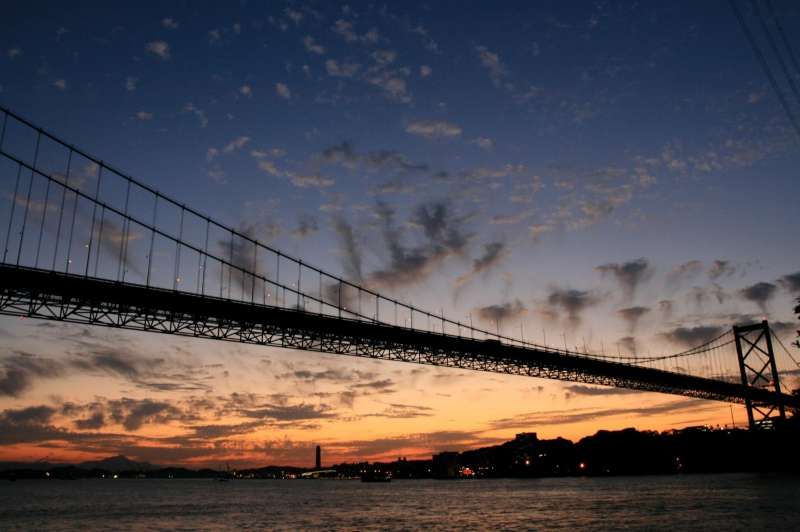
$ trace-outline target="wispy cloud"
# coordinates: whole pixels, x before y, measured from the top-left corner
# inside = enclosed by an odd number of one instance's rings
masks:
[[[161,20],[161,24],[165,29],[174,30],[178,29],[180,26],[178,22],[172,18],[170,17],[166,17]]]
[[[286,100],[290,100],[292,97],[291,91],[288,86],[284,83],[279,82],[275,84],[276,94],[280,97]]]
[[[626,300],[632,300],[639,285],[647,280],[651,277],[654,270],[647,259],[643,258],[633,260],[621,263],[608,263],[596,267],[595,270],[604,275],[609,274],[613,276],[622,290]]]
[[[502,86],[509,74],[508,70],[497,53],[490,51],[486,46],[476,46],[475,51],[482,66],[488,71],[490,78],[495,86],[498,87]]]
[[[440,120],[413,120],[406,127],[407,133],[429,139],[453,138],[461,135],[462,131],[461,127],[448,121]]]
[[[328,74],[334,77],[351,78],[358,72],[362,65],[356,63],[342,62],[332,59],[328,59],[325,63],[325,67]]]
[[[162,60],[166,61],[171,59],[171,53],[169,44],[167,42],[159,40],[160,41],[151,41],[145,44],[145,51],[150,54],[154,55]]]
[[[318,55],[322,55],[326,53],[326,48],[316,42],[316,40],[312,37],[307,35],[303,39],[303,43],[305,48],[308,52],[313,53]]]

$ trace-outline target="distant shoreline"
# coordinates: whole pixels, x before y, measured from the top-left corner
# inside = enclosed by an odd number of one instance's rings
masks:
[[[134,461],[122,456],[74,465],[43,463],[0,463],[0,480],[49,479],[215,479],[219,480],[264,479],[310,480],[315,477],[335,479],[358,479],[366,469],[389,472],[393,479],[427,479],[590,477],[741,473],[800,473],[800,427],[796,418],[783,430],[763,431],[695,427],[659,433],[632,429],[598,432],[575,443],[562,438],[541,441],[535,433],[520,433],[512,440],[499,445],[460,452],[440,452],[427,461],[401,458],[393,462],[365,462],[336,464],[322,469],[285,466],[216,470],[209,468],[195,470],[182,467],[167,467]]]

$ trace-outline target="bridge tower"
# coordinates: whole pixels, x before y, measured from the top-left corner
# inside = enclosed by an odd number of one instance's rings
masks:
[[[768,322],[764,319],[761,323],[743,326],[734,326],[733,328],[742,385],[749,389],[760,388],[775,391],[775,400],[768,402],[757,400],[750,393],[745,400],[750,430],[774,428],[776,424],[786,420],[785,409],[781,392],[779,376],[776,364]]]

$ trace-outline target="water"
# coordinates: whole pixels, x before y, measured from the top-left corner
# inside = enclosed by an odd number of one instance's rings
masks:
[[[396,480],[388,484],[365,484],[357,481],[329,480],[245,480],[221,483],[210,480],[100,480],[3,482],[0,486],[0,530],[105,530],[344,529],[348,530],[489,529],[701,529],[720,530],[800,529],[800,477],[763,476],[743,474],[643,477],[445,481],[423,480]]]

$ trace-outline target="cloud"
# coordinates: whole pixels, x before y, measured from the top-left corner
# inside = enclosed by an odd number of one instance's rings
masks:
[[[374,171],[409,173],[426,171],[429,167],[425,164],[412,162],[405,155],[393,150],[379,150],[362,153],[357,153],[350,142],[344,141],[339,144],[328,147],[318,157],[319,161],[329,164],[338,164],[351,169],[362,167]]]
[[[189,102],[183,106],[183,112],[192,114],[197,117],[200,123],[201,128],[205,128],[208,124],[208,119],[206,114],[204,110],[197,108],[193,103]]]
[[[645,315],[650,312],[651,308],[639,306],[633,306],[635,307],[624,308],[617,311],[617,314],[628,323],[628,329],[632,334],[636,329],[640,319]]]
[[[0,367],[22,370],[28,377],[28,383],[34,378],[65,377],[74,375],[89,376],[109,376],[123,379],[144,390],[155,391],[206,391],[210,387],[204,382],[208,375],[207,369],[193,364],[184,364],[177,358],[169,356],[150,357],[135,351],[113,334],[107,331],[98,337],[95,329],[83,328],[74,334],[68,334],[66,327],[62,335],[61,325],[53,325],[49,322],[42,322],[53,327],[59,327],[59,342],[67,351],[68,355],[58,360],[26,354],[0,359]]]
[[[476,145],[482,149],[487,150],[492,150],[495,146],[495,142],[493,139],[486,137],[478,137],[470,141],[470,144]]]
[[[624,353],[635,356],[637,352],[637,346],[635,337],[631,336],[626,336],[619,339],[618,343]]]
[[[777,287],[775,284],[767,282],[758,282],[758,283],[751,285],[740,290],[739,293],[741,297],[758,305],[762,312],[767,313],[767,304],[777,292]]]
[[[454,138],[461,135],[462,131],[461,127],[449,122],[441,120],[415,120],[410,122],[406,128],[406,132],[410,134],[423,137],[427,139]]]
[[[280,148],[273,148],[268,150],[260,149],[254,149],[249,152],[251,156],[256,159],[263,159],[268,157],[277,158],[282,157],[286,155],[286,151]]]
[[[7,445],[19,443],[40,443],[55,440],[75,440],[75,433],[54,427],[49,424],[57,412],[55,408],[43,405],[14,409],[7,409],[0,412],[0,445]]]
[[[409,103],[413,100],[408,90],[408,86],[404,76],[408,76],[411,71],[405,68],[398,70],[385,70],[387,69],[374,70],[364,78],[366,82],[381,89],[385,97],[390,101],[400,103]]]
[[[2,370],[0,374],[0,396],[19,397],[33,386],[35,380],[39,378],[54,378],[63,375],[65,371],[64,365],[52,360],[25,353],[19,353],[0,359]]]
[[[721,334],[723,330],[721,326],[707,325],[702,325],[693,327],[678,327],[666,332],[662,333],[661,336],[670,342],[685,348],[691,348],[708,342]]]
[[[475,50],[482,66],[487,70],[492,81],[496,87],[500,87],[504,80],[508,76],[508,72],[505,66],[500,59],[499,55],[490,51],[484,46],[476,46]]]
[[[292,95],[290,90],[286,84],[278,82],[275,85],[276,94],[282,98],[286,100],[290,100]]]
[[[105,416],[103,412],[94,412],[87,418],[75,420],[74,424],[77,429],[84,430],[98,430],[106,425],[106,420]]]
[[[295,186],[301,188],[326,188],[334,185],[336,181],[331,178],[326,177],[319,174],[290,174],[290,182]]]
[[[667,275],[667,283],[671,286],[677,286],[684,281],[689,281],[695,278],[703,271],[704,266],[701,260],[691,260],[675,266]]]
[[[699,399],[681,399],[650,406],[640,406],[602,409],[588,408],[565,410],[531,412],[510,418],[497,419],[491,423],[493,429],[520,429],[529,430],[538,426],[558,425],[576,423],[617,416],[640,417],[687,411],[696,412],[705,410],[718,409],[717,405]]]
[[[136,90],[138,82],[138,78],[134,77],[127,77],[126,79],[125,86],[127,91],[132,92]]]
[[[698,308],[702,308],[708,300],[713,298],[719,304],[724,303],[730,296],[721,286],[715,283],[711,283],[711,285],[707,287],[702,287],[696,286],[692,287],[686,295],[687,299],[695,304]]]
[[[597,386],[590,386],[577,384],[575,385],[569,385],[565,386],[567,398],[571,396],[587,396],[592,397],[618,395],[638,394],[640,391],[621,388]]]
[[[23,51],[19,48],[18,47],[14,47],[7,50],[6,55],[11,59],[13,59],[22,55]]]
[[[103,224],[101,233],[99,225],[95,230],[95,237],[99,243],[103,251],[111,257],[118,261],[121,260],[123,264],[125,273],[129,272],[142,273],[138,264],[137,264],[135,255],[130,253],[121,253],[123,247],[142,238],[142,233],[137,231],[132,223],[127,227],[121,227],[112,219],[106,219]]]
[[[274,161],[268,160],[260,160],[257,164],[258,168],[264,171],[273,176],[280,177],[278,176],[283,176],[286,174],[281,170],[279,170]]]
[[[791,337],[800,336],[800,324],[793,322],[780,321],[776,320],[777,321],[770,321],[769,325],[773,332],[779,337],[786,338]],[[748,322],[752,323],[758,321],[757,317],[752,317],[747,320],[739,320],[739,322]]]
[[[294,9],[288,7],[284,9],[285,15],[297,25],[302,21],[304,17],[303,13]]]
[[[525,210],[515,214],[503,214],[493,215],[488,222],[493,225],[511,225],[520,223],[534,215],[534,210]]]
[[[111,419],[120,424],[128,431],[136,431],[146,424],[164,424],[174,420],[181,420],[185,417],[182,411],[167,401],[158,401],[150,399],[137,399],[123,398],[108,403]]]
[[[314,188],[321,189],[331,187],[337,182],[332,178],[325,176],[318,172],[304,173],[297,173],[292,171],[279,169],[275,162],[271,160],[263,159],[269,154],[266,152],[255,150],[250,153],[254,158],[258,159],[257,165],[259,169],[273,176],[280,177],[288,177],[291,184],[296,187],[301,188]],[[270,154],[274,156],[282,156],[280,150],[273,149]]]
[[[124,348],[119,348],[84,342],[80,353],[64,363],[70,371],[93,375],[108,375],[126,380],[134,384],[139,388],[152,391],[205,391],[210,387],[201,380],[205,375],[205,370],[184,366],[164,358],[153,358],[142,356]]]
[[[667,320],[671,319],[674,305],[673,301],[669,300],[662,300],[658,302],[658,307],[662,317],[662,319]]]
[[[418,25],[414,27],[409,27],[408,30],[411,33],[419,36],[425,48],[430,51],[435,53],[439,52],[438,45],[434,39],[430,36],[430,32],[424,27],[422,25]]]
[[[488,438],[480,437],[471,432],[463,431],[436,431],[428,433],[409,434],[370,440],[361,440],[343,441],[328,445],[329,452],[337,452],[336,449],[341,449],[340,453],[349,456],[351,460],[376,459],[389,459],[395,457],[405,449],[413,449],[413,452],[421,452],[429,456],[434,453],[446,450],[451,451],[459,451],[478,447],[484,445],[500,444],[503,440],[499,438]]]
[[[476,276],[486,272],[503,260],[507,254],[506,243],[498,241],[489,243],[484,245],[484,254],[473,260],[472,266],[471,270],[459,276],[454,282],[454,286],[458,288],[468,283]]]
[[[167,29],[174,30],[179,28],[179,23],[172,18],[169,17],[161,19],[161,26]]]
[[[311,420],[316,420],[336,417],[336,414],[328,411],[324,408],[317,405],[302,403],[297,405],[268,405],[256,409],[244,410],[240,413],[247,417],[261,419],[270,419],[278,421],[287,421],[291,422]]]
[[[512,302],[508,302],[501,304],[490,305],[476,309],[478,317],[482,320],[500,326],[504,320],[517,318],[523,315],[528,311],[519,299]]]
[[[338,19],[335,23],[332,29],[335,33],[339,35],[343,38],[348,42],[354,42],[358,40],[358,36],[353,30],[353,24],[350,22],[342,19]]]
[[[360,383],[353,384],[350,388],[357,388],[367,389],[378,392],[383,393],[394,393],[393,387],[395,386],[395,382],[391,379],[383,379]]]
[[[411,194],[417,191],[417,185],[406,180],[402,180],[396,176],[389,181],[371,186],[369,191],[374,195],[382,195],[387,194],[392,195],[407,194]]]
[[[555,231],[558,227],[554,224],[550,223],[541,223],[537,224],[533,224],[528,228],[528,232],[533,241],[535,242],[539,241],[542,235]]]
[[[222,148],[222,153],[229,154],[242,149],[251,141],[250,137],[246,136],[241,136],[232,140]]]
[[[533,178],[529,181],[517,183],[513,186],[513,192],[509,199],[511,203],[532,205],[535,194],[539,192],[543,186],[539,177],[534,175]]]
[[[370,372],[338,368],[328,368],[315,371],[306,369],[296,370],[286,374],[277,376],[280,378],[291,378],[314,383],[322,381],[326,381],[336,383],[357,383],[361,381],[374,379],[377,374]]]
[[[275,226],[253,223],[246,223],[242,222],[237,229],[238,232],[248,238],[244,238],[229,234],[217,241],[219,256],[224,257],[233,266],[232,268],[224,267],[230,276],[229,289],[234,288],[250,293],[253,285],[256,281],[253,274],[260,275],[262,266],[258,259],[258,254],[254,253],[254,246],[250,240],[267,241],[275,237],[276,230]]]
[[[352,227],[342,216],[332,216],[333,228],[339,240],[344,273],[347,279],[359,283],[363,281],[362,258],[362,253],[354,234]]]
[[[170,47],[168,43],[164,41],[154,41],[148,42],[145,46],[145,51],[160,58],[162,60],[166,61],[171,58]]]
[[[390,50],[375,50],[371,55],[371,56],[375,62],[382,66],[388,65],[394,62],[397,56],[397,52]]]
[[[323,46],[316,43],[314,38],[308,35],[303,38],[303,42],[304,46],[307,51],[318,55],[322,55],[326,53],[326,48]]]
[[[325,63],[326,72],[333,77],[352,78],[360,69],[361,65],[354,63],[341,63],[333,59],[328,59]]]
[[[360,35],[356,33],[352,22],[342,19],[337,19],[332,28],[333,32],[343,38],[346,42],[351,43],[374,44],[379,41],[380,37],[376,29],[373,28],[364,34]]]
[[[44,405],[39,406],[34,406],[17,409],[9,409],[5,410],[0,413],[0,424],[31,425],[41,425],[48,422],[56,412],[54,408]]]
[[[708,269],[707,273],[709,278],[713,281],[723,278],[732,276],[736,271],[736,267],[727,260],[721,260],[714,260]]]
[[[416,206],[411,219],[414,226],[421,227],[425,242],[415,246],[405,246],[401,241],[401,232],[393,225],[394,210],[382,203],[378,203],[378,215],[382,220],[384,241],[389,253],[389,262],[385,268],[373,272],[369,277],[369,282],[379,286],[393,287],[414,284],[428,277],[436,266],[450,256],[462,254],[471,236],[463,233],[461,229],[461,221],[454,216],[448,204],[444,202],[429,202]]]
[[[633,299],[636,290],[639,285],[650,278],[653,272],[653,269],[645,258],[637,259],[622,263],[610,263],[598,266],[594,269],[604,275],[612,274],[615,278],[623,292],[624,298],[629,301]]]
[[[202,463],[212,466],[229,453],[232,446],[239,450],[253,452],[272,461],[277,456],[300,461],[297,449],[306,457],[313,448],[312,444],[255,440],[235,438],[268,427],[283,428],[312,428],[317,426],[309,421],[337,417],[325,405],[291,404],[283,400],[277,404],[264,401],[263,397],[255,396],[242,401],[232,393],[230,397],[191,397],[175,402],[125,398],[114,400],[99,398],[92,403],[80,404],[64,403],[60,410],[44,405],[0,412],[0,444],[31,443],[50,448],[53,442],[64,442],[66,446],[97,454],[122,454],[143,460],[171,463],[193,461],[195,466]],[[133,433],[148,424],[167,424],[173,426],[172,435],[156,437]],[[247,420],[226,425],[209,423],[209,415],[215,417],[223,414]],[[51,424],[70,416],[74,417],[71,422],[79,431],[71,431]],[[125,433],[97,432],[101,428],[117,424],[125,429]],[[175,434],[174,429],[183,430]]]
[[[785,275],[779,278],[777,282],[782,288],[791,294],[796,294],[800,293],[800,271],[794,273]]]
[[[181,427],[191,431],[189,435],[166,438],[176,443],[199,439],[198,444],[207,445],[209,440],[249,433],[270,425],[282,428],[306,428],[310,426],[305,421],[332,418],[338,415],[323,404],[317,405],[307,403],[291,404],[288,397],[274,394],[270,396],[234,393],[227,396],[191,396],[178,400],[163,400],[122,398],[111,400],[99,398],[93,402],[84,404],[64,403],[61,409],[64,416],[80,416],[72,422],[79,429],[95,429],[115,424],[120,425],[128,431],[136,431],[148,424],[167,424],[180,423]],[[208,420],[222,417],[258,420],[231,424],[208,424]]]
[[[319,225],[317,219],[312,216],[305,215],[300,217],[296,229],[291,232],[292,236],[299,238],[305,238],[311,236],[319,231]]]
[[[377,417],[395,419],[411,419],[423,417],[429,417],[433,415],[433,409],[429,407],[418,405],[411,405],[395,403],[390,403],[381,413],[365,414],[364,417]]]
[[[570,289],[551,288],[546,301],[549,311],[556,314],[563,311],[567,316],[568,321],[572,327],[576,327],[580,325],[582,313],[588,308],[597,304],[600,302],[600,298],[591,292],[582,290]]]

